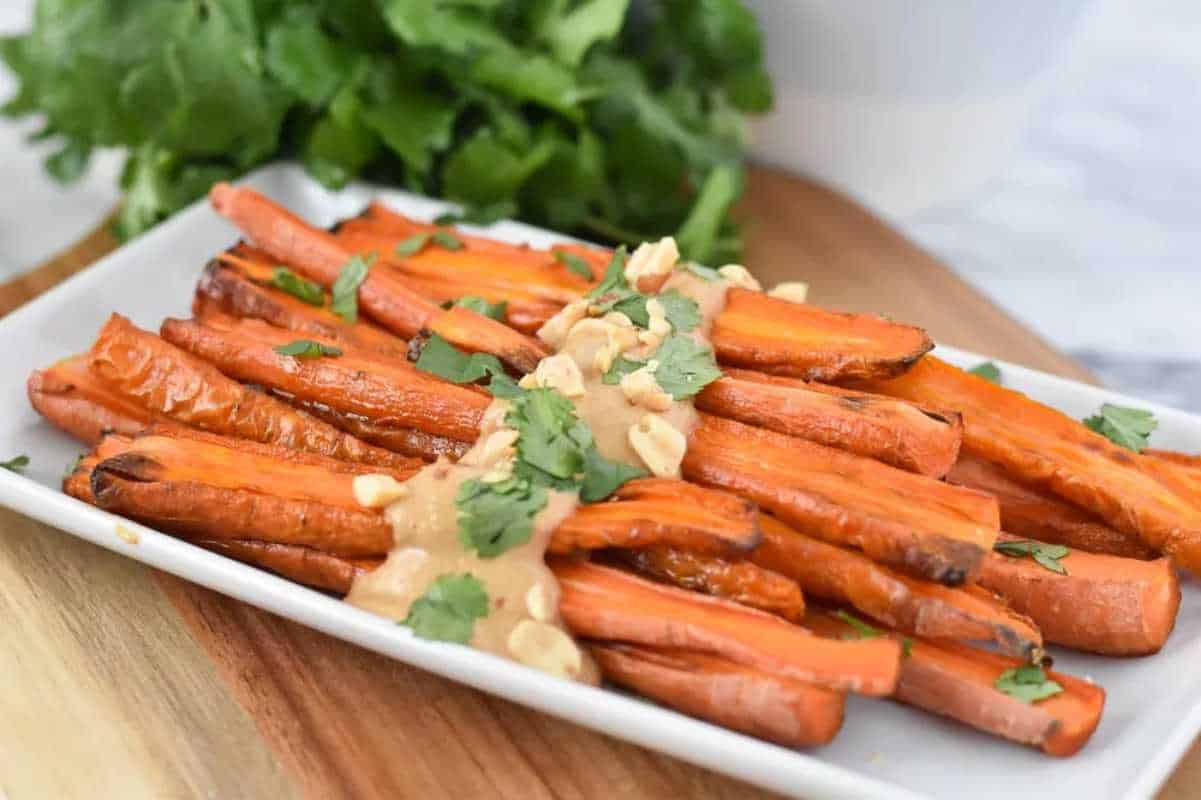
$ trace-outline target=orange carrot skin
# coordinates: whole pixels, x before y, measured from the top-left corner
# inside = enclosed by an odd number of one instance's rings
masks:
[[[1096,517],[1054,496],[1017,483],[999,466],[964,452],[948,474],[947,480],[951,483],[989,493],[997,498],[1000,507],[1002,528],[1009,533],[1044,542],[1064,545],[1074,549],[1129,558],[1151,559],[1157,556],[1138,536],[1112,528]]]
[[[94,445],[108,433],[135,435],[156,422],[167,422],[166,416],[154,414],[105,385],[87,368],[87,356],[76,356],[30,374],[27,384],[27,393],[32,407],[58,428],[86,444]]]
[[[905,401],[745,370],[727,369],[723,378],[709,385],[697,398],[697,407],[704,411],[882,461],[893,466],[940,479],[954,464],[959,451],[962,424],[958,414],[924,409]]]
[[[682,507],[675,501],[664,499],[637,499],[584,505],[559,526],[551,551],[564,556],[572,552],[561,547],[590,550],[612,545],[630,549],[665,546],[683,547],[703,554],[734,555],[748,552],[758,544],[761,536],[753,520],[730,520],[703,513],[702,509]]]
[[[693,433],[682,466],[685,479],[739,493],[802,531],[825,540],[857,547],[874,559],[914,575],[950,585],[960,585],[972,575],[995,539],[999,516],[994,499],[831,448],[724,419],[703,415],[701,424]]]
[[[395,427],[384,421],[374,420],[362,415],[333,409],[322,403],[291,398],[291,404],[313,416],[365,442],[401,455],[418,458],[431,462],[443,457],[456,461],[471,447],[468,442],[411,428]]]
[[[675,650],[657,649],[618,643],[589,643],[588,649],[601,667],[607,679],[682,712],[749,735],[789,747],[814,747],[829,743],[840,730],[844,714],[844,695],[801,682],[786,679],[708,655]]]
[[[806,681],[827,688],[882,696],[894,691],[899,668],[900,644],[889,640],[854,642],[829,642],[772,615],[727,601],[651,582],[622,571],[585,562],[574,562],[558,559],[550,562],[562,589],[560,611],[567,625],[580,636],[707,653],[785,678]]]
[[[296,582],[339,595],[345,595],[358,575],[377,567],[380,561],[369,559],[343,559],[318,550],[301,546],[248,540],[200,539],[192,543],[233,559],[254,565]]]
[[[1062,576],[1043,567],[1028,557],[1011,557],[995,552],[986,557],[979,576],[980,585],[1004,596],[1014,608],[1032,617],[1042,630],[1047,641],[1085,651],[1114,656],[1150,655],[1160,650],[1173,629],[1180,603],[1180,583],[1169,559],[1146,561],[1074,551],[1059,561],[1069,574]],[[1021,538],[1003,535],[1004,541]]]

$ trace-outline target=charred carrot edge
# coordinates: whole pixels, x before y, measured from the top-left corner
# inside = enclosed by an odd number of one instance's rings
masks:
[[[962,427],[960,416],[953,412],[940,412],[890,398],[744,370],[727,369],[723,378],[709,385],[695,399],[700,410],[878,460],[896,467],[936,478],[946,475],[958,456]]]
[[[530,372],[548,352],[539,341],[521,334],[487,317],[462,308],[450,323],[442,319],[448,314],[406,285],[402,275],[391,269],[371,269],[359,289],[359,300],[365,312],[383,326],[407,339],[426,329],[439,331],[453,343],[473,350],[486,349],[520,372]],[[217,211],[238,226],[253,244],[309,278],[328,288],[334,284],[341,269],[352,255],[332,234],[313,227],[277,204],[251,189],[218,183],[210,191],[210,202]]]
[[[88,369],[86,356],[82,355],[66,359],[44,369],[31,372],[27,382],[27,393],[32,407],[56,427],[86,444],[94,445],[105,435],[113,432],[133,436],[155,422],[165,422],[168,418],[147,410],[104,384]]]
[[[456,461],[471,447],[468,442],[413,429],[390,426],[358,414],[335,410],[322,403],[302,400],[292,397],[288,401],[296,407],[365,442],[396,453],[429,461],[433,461],[444,456]]]
[[[888,381],[866,381],[869,390],[918,402],[937,402],[960,410],[964,416],[964,451],[1002,466],[1015,481],[1046,490],[1095,514],[1119,530],[1139,536],[1148,547],[1172,557],[1180,565],[1195,572],[1201,570],[1201,510],[1143,470],[1138,455],[1116,445],[1072,419],[1021,394],[960,370],[934,357],[926,357],[906,375]]]
[[[645,549],[613,551],[613,557],[620,560],[640,573],[682,588],[723,598],[782,617],[792,622],[799,622],[804,613],[804,596],[796,581],[746,560],[734,560],[678,548],[659,546]]]
[[[208,540],[200,539],[193,543],[230,558],[250,564],[312,587],[342,595],[348,592],[356,576],[379,566],[378,559],[343,559],[318,550],[301,546],[243,540]]]
[[[951,588],[914,580],[873,562],[861,554],[843,549],[806,536],[773,518],[763,515],[759,518],[765,539],[750,557],[755,563],[796,580],[808,595],[846,606],[889,627],[911,634],[928,638],[995,642],[1003,651],[1034,663],[1042,657],[1043,636],[1032,620],[1007,607],[1005,603],[973,587]]]
[[[294,340],[295,335],[257,320],[213,317],[202,322],[168,319],[162,324],[162,338],[210,363],[234,379],[267,386],[303,400],[320,402],[334,409],[390,421],[396,425],[468,442],[475,441],[484,410],[490,401],[486,394],[454,385],[416,369],[407,362],[384,360],[358,350],[344,349],[339,357],[300,359],[276,353],[273,348]],[[332,347],[339,347],[338,341],[309,337]]]
[[[835,449],[728,420],[702,415],[701,423],[693,433],[682,466],[685,479],[739,493],[804,532],[832,542],[858,547],[873,559],[921,577],[950,585],[960,585],[975,572],[983,555],[991,549],[998,529],[996,503],[992,498]]]
[[[1083,551],[1140,559],[1156,558],[1155,552],[1146,546],[1138,536],[1112,528],[1095,516],[1059,498],[1017,483],[999,466],[964,452],[946,477],[948,482],[985,492],[996,497],[1000,507],[1002,528],[1009,533],[1045,542],[1059,544]]]
[[[1067,572],[1066,576],[1049,570],[1027,557],[1012,557],[993,552],[985,560],[978,579],[981,586],[1003,595],[1014,608],[1034,618],[1047,641],[1085,651],[1114,656],[1148,655],[1160,650],[1174,627],[1180,603],[1179,580],[1168,558],[1145,561],[1073,550],[1059,561]],[[1004,541],[1022,538],[1002,534]]]
[[[1105,691],[1100,687],[1075,677],[1047,670],[1047,677],[1059,683],[1064,692],[1029,705],[998,690],[994,683],[1004,671],[1022,665],[1019,660],[958,644],[911,640],[894,697],[900,702],[961,722],[984,732],[1019,743],[1035,747],[1052,756],[1067,757],[1075,754],[1086,744],[1099,723],[1105,703]],[[861,635],[844,621],[816,609],[806,616],[806,625],[824,635],[837,637]]]
[[[784,678],[705,654],[608,642],[587,642],[588,650],[598,663],[607,679],[684,713],[755,737],[791,747],[812,747],[830,743],[839,731],[844,715],[845,695]]]
[[[560,612],[571,631],[586,638],[624,641],[636,644],[684,649],[713,655],[781,677],[810,682],[823,687],[872,695],[887,695],[894,690],[899,670],[900,644],[886,639],[857,642],[830,642],[777,617],[727,601],[644,580],[626,572],[594,564],[556,559],[550,562],[561,588]]]

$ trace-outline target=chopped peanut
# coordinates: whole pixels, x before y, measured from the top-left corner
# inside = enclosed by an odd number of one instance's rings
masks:
[[[533,373],[527,374],[518,384],[523,388],[545,388],[554,389],[569,398],[584,397],[585,391],[583,377],[578,365],[571,356],[565,353],[560,353],[541,360]]]
[[[767,292],[769,296],[791,302],[801,304],[807,303],[808,284],[803,282],[795,281],[793,282],[782,282],[776,285],[774,288]]]
[[[685,454],[686,442],[685,435],[657,414],[648,414],[628,430],[628,439],[631,446],[651,472],[657,477],[676,478],[680,477],[680,465]]]
[[[590,303],[587,299],[572,301],[540,327],[536,334],[538,338],[553,348],[559,349],[565,340],[573,325],[587,316]]]
[[[722,266],[718,270],[719,274],[724,278],[733,286],[750,290],[757,291],[761,290],[761,286],[759,283],[744,266],[735,264]]]
[[[509,653],[520,663],[559,677],[572,678],[580,674],[583,667],[583,658],[580,649],[569,635],[555,625],[523,619],[512,631],[507,642]]]
[[[359,504],[369,508],[381,508],[389,505],[407,496],[409,491],[405,485],[389,475],[381,474],[366,474],[356,476],[353,481],[352,486],[355,499]]]
[[[643,407],[651,411],[665,411],[669,409],[673,401],[671,395],[664,392],[657,382],[654,373],[654,367],[649,364],[623,376],[620,382],[620,386],[627,399],[631,404]]]
[[[673,237],[665,237],[656,243],[644,243],[637,248],[626,263],[624,274],[629,285],[636,290],[649,293],[657,291],[664,281],[674,268],[679,259],[679,250]]]

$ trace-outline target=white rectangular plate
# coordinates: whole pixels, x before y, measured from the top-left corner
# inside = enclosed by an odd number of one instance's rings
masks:
[[[280,615],[402,661],[563,718],[778,791],[815,800],[862,798],[1051,798],[1069,788],[1072,796],[1098,798],[1143,797],[1152,794],[1168,775],[1201,726],[1201,590],[1187,584],[1177,629],[1166,648],[1154,657],[1120,661],[1055,651],[1058,668],[1098,681],[1109,693],[1104,719],[1088,747],[1073,759],[1059,761],[887,701],[850,700],[845,727],[833,745],[804,754],[754,740],[615,692],[567,683],[468,648],[418,641],[406,629],[315,592],[129,522],[141,537],[130,545],[115,533],[116,517],[63,495],[58,489],[62,472],[82,448],[41,420],[27,404],[24,381],[31,370],[87,348],[110,312],[117,311],[154,330],[165,316],[187,316],[195,281],[207,260],[236,239],[237,233],[204,204],[197,205],[109,256],[90,269],[0,321],[7,365],[0,383],[0,459],[26,452],[33,460],[24,477],[0,469],[0,502],[57,528]],[[404,213],[429,219],[447,207],[428,199],[359,185],[338,193],[326,192],[293,167],[277,166],[255,173],[248,182],[320,226],[357,213],[376,195]],[[1001,364],[1006,384],[1079,418],[1106,401],[1151,408],[1161,423],[1153,438],[1157,445],[1193,452],[1201,451],[1201,418],[1011,365]],[[500,223],[489,231],[495,237],[543,245],[561,237],[514,223]],[[940,347],[939,355],[965,366],[982,357]]]

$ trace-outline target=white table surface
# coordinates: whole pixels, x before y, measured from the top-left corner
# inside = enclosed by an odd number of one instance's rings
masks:
[[[1100,0],[1084,22],[1053,91],[1004,174],[963,201],[893,222],[940,256],[1013,313],[1062,348],[1082,355],[1114,382],[1178,406],[1201,406],[1201,371],[1186,371],[1183,365],[1201,356],[1201,91],[1201,3],[1196,0]],[[89,230],[116,203],[120,156],[100,153],[83,180],[65,190],[46,177],[39,161],[51,146],[30,147],[23,139],[35,124],[0,119],[0,279],[36,264]],[[0,1],[0,32],[16,32],[28,27],[32,0]],[[12,94],[13,79],[0,68],[0,99]]]

